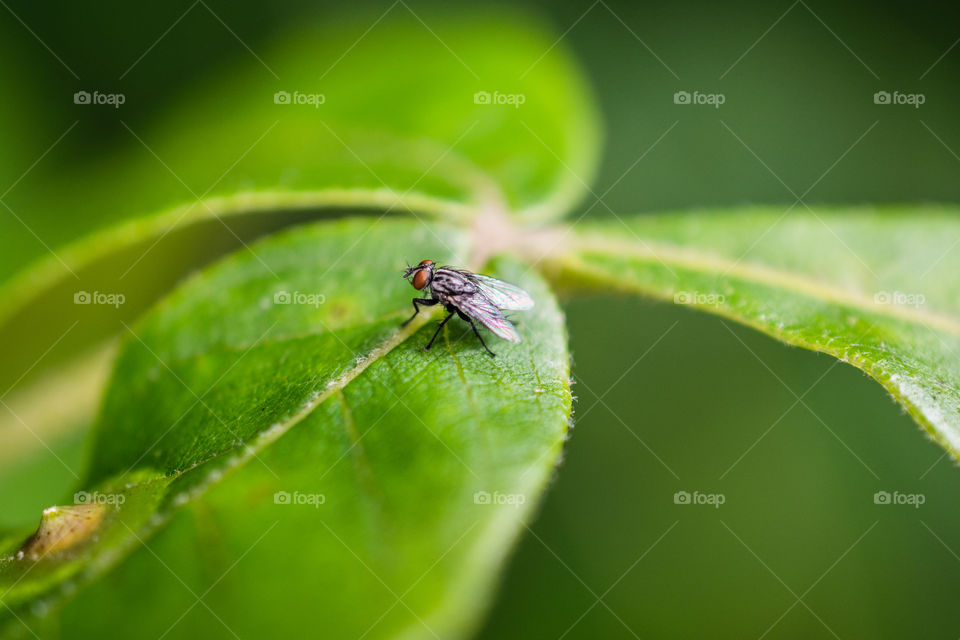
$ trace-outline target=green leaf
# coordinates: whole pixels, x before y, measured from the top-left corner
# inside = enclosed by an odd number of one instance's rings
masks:
[[[572,207],[585,188],[570,171],[589,179],[595,170],[599,134],[589,88],[564,46],[553,47],[556,36],[516,10],[421,14],[399,2],[387,14],[306,20],[298,33],[286,34],[261,48],[240,67],[224,70],[182,99],[160,123],[124,122],[126,145],[116,156],[68,174],[52,159],[39,163],[4,199],[32,231],[9,215],[0,215],[0,343],[8,366],[0,370],[0,387],[6,388],[31,368],[25,386],[66,362],[97,351],[188,273],[272,230],[353,209],[468,221],[480,211],[512,212],[515,221],[533,224],[556,217]],[[482,91],[524,96],[522,106],[476,104],[473,94]],[[120,306],[73,304],[80,291],[124,295]],[[278,92],[325,96],[323,104],[275,104],[274,95]],[[91,414],[97,395],[73,393],[70,405],[78,413]],[[92,356],[84,379],[100,379],[105,371]],[[19,415],[34,411],[32,396],[11,405]],[[46,424],[30,423],[44,437]],[[57,253],[51,256],[33,233]],[[14,420],[0,430],[18,430]],[[55,395],[72,393],[68,384]],[[34,257],[38,262],[20,271]]]
[[[860,369],[881,383],[926,431],[956,458],[960,449],[960,254],[955,250],[960,231],[960,220],[955,209],[928,207],[829,209],[819,207],[808,212],[786,214],[776,209],[695,213],[586,223],[576,226],[561,247],[545,259],[545,268],[557,286],[570,291],[615,291],[648,295],[691,306],[741,322],[789,344],[824,352]]]
[[[210,217],[207,207],[188,207],[201,195],[216,213],[227,216],[235,209],[313,208],[326,206],[411,208],[445,215],[469,215],[479,207],[500,204],[536,220],[565,213],[585,189],[563,164],[588,180],[596,169],[598,130],[591,93],[576,64],[562,46],[552,47],[557,36],[516,9],[421,14],[400,4],[384,14],[325,16],[304,20],[298,32],[284,33],[237,67],[223,70],[181,99],[160,124],[124,122],[129,130],[126,149],[114,158],[71,175],[48,163],[40,163],[7,198],[46,243],[55,248],[107,224],[169,212],[163,230],[179,216]],[[45,251],[27,231],[5,216],[0,241],[0,270],[9,273],[26,255],[45,256]],[[475,92],[522,95],[522,105],[475,104]],[[322,95],[322,104],[276,104],[277,92],[290,93],[290,102]],[[61,256],[76,270],[80,256]]]
[[[244,251],[194,277],[135,325],[124,341],[97,427],[88,490],[99,496],[118,496],[86,540],[40,558],[7,559],[0,567],[0,591],[17,616],[31,624],[85,584],[60,615],[60,632],[73,637],[231,635],[226,626],[242,637],[293,634],[320,623],[329,637],[463,636],[482,613],[496,575],[558,460],[571,409],[563,318],[543,283],[526,268],[508,261],[496,261],[492,271],[530,290],[538,306],[518,318],[523,343],[490,342],[499,357],[489,358],[465,325],[449,322],[431,352],[422,349],[436,326],[425,316],[399,331],[415,292],[399,275],[405,260],[467,261],[464,235],[447,227],[428,230],[412,221],[355,219],[300,228],[274,236],[254,247],[262,262]],[[10,630],[21,624],[12,614],[2,613]],[[474,496],[488,491],[492,505]],[[274,496],[285,491],[290,503]]]

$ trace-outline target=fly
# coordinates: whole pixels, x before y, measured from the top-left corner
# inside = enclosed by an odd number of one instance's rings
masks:
[[[512,323],[502,314],[501,310],[528,310],[534,307],[534,302],[527,292],[515,286],[491,277],[448,267],[436,267],[434,262],[430,259],[421,261],[417,266],[407,268],[402,277],[411,279],[412,286],[419,291],[429,291],[429,297],[413,298],[414,314],[401,326],[405,326],[417,316],[421,306],[443,305],[448,314],[441,322],[425,349],[429,350],[443,326],[455,315],[468,322],[486,351],[493,357],[497,355],[488,348],[475,324],[475,319],[500,338],[516,343],[522,340]]]

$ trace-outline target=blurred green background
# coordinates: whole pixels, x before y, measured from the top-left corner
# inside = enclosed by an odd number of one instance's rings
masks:
[[[577,385],[576,424],[564,463],[537,519],[523,536],[481,638],[767,637],[790,638],[958,637],[960,622],[951,606],[960,590],[960,473],[873,382],[851,368],[679,307],[597,297],[566,304]],[[960,54],[957,12],[938,3],[704,2],[650,4],[587,1],[530,3],[581,60],[605,118],[607,138],[600,176],[578,214],[593,216],[760,203],[844,203],[960,201],[960,119]],[[3,142],[23,155],[0,158],[0,184],[9,185],[77,120],[77,124],[17,189],[31,190],[60,169],[94,162],[132,144],[121,118],[135,130],[294,25],[333,9],[317,3],[187,2],[149,5],[114,2],[58,6],[12,1],[0,8]],[[59,496],[71,480],[54,460],[48,468],[0,469],[0,511],[10,523],[39,511],[38,497]],[[123,109],[84,109],[68,97],[86,86],[121,91],[128,97]],[[82,465],[82,433],[73,432],[50,446],[73,467]],[[874,504],[873,493],[881,491],[924,494],[921,508]],[[673,504],[675,491],[724,494],[721,508]],[[724,94],[721,108],[674,104],[676,91]],[[876,91],[924,94],[922,107],[873,104]],[[42,237],[57,238],[58,220],[28,220]],[[402,4],[356,2],[357,11],[403,10]],[[24,233],[19,224],[0,209],[0,233]],[[35,239],[24,234],[23,259],[45,251]],[[431,5],[409,1],[418,12]]]

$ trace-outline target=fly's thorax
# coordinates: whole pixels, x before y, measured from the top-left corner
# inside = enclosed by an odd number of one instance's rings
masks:
[[[466,276],[459,272],[451,269],[441,268],[435,270],[431,284],[431,289],[438,293],[454,295],[456,294],[473,293],[476,291],[476,287]]]

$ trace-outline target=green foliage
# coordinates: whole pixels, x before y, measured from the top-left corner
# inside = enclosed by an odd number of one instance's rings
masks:
[[[947,255],[959,230],[952,212],[919,207],[893,210],[823,210],[806,215],[757,210],[648,217],[545,228],[575,206],[596,166],[598,129],[587,84],[554,38],[523,18],[430,16],[429,27],[408,9],[386,20],[355,44],[345,24],[305,28],[269,54],[281,82],[251,63],[176,108],[165,123],[145,128],[118,157],[79,174],[50,176],[51,188],[18,191],[17,201],[46,236],[74,243],[22,270],[0,287],[2,339],[14,365],[81,319],[84,328],[64,342],[51,361],[71,362],[89,378],[106,361],[113,366],[99,405],[100,387],[67,397],[72,379],[50,384],[50,369],[26,381],[49,390],[32,401],[69,397],[78,423],[94,420],[89,465],[79,486],[93,506],[48,511],[35,538],[27,528],[0,534],[0,634],[23,635],[27,628],[70,637],[277,636],[319,626],[331,637],[461,637],[474,629],[514,540],[521,533],[559,458],[571,411],[568,356],[562,315],[539,270],[563,292],[622,292],[657,296],[724,315],[792,344],[833,354],[874,376],[951,454],[960,451],[958,260]],[[438,315],[426,313],[402,330],[413,292],[399,277],[402,264],[428,258],[492,273],[530,290],[538,306],[519,317],[522,344],[492,343],[499,357],[490,359],[462,324],[448,324],[432,352],[423,351]],[[124,293],[130,303],[116,309],[73,306],[75,290]],[[11,271],[32,259],[15,234],[0,235],[0,265]],[[474,100],[483,91],[523,97],[523,108]],[[323,96],[323,104],[276,104],[281,95]],[[85,354],[120,334],[115,358]],[[179,279],[205,264],[165,297]]]
[[[535,223],[557,217],[571,207],[585,189],[567,168],[591,177],[596,164],[598,136],[589,89],[565,50],[557,50],[523,75],[554,39],[522,15],[430,16],[429,25],[400,6],[351,47],[377,16],[305,25],[301,33],[285,36],[264,53],[279,79],[252,57],[244,67],[217,76],[155,125],[128,124],[127,146],[113,157],[78,172],[31,176],[5,199],[14,210],[29,213],[31,229],[58,249],[49,255],[11,215],[0,219],[0,273],[17,273],[0,284],[0,346],[7,355],[10,370],[0,371],[0,384],[9,384],[78,319],[84,320],[45,359],[46,364],[65,361],[116,335],[118,319],[130,323],[187,273],[271,230],[352,208],[468,222],[484,210],[510,211],[517,222]],[[74,306],[73,295],[79,290],[121,293],[126,301],[119,309]],[[523,107],[475,103],[476,92],[523,94]],[[293,104],[297,96],[322,96],[323,104]],[[291,104],[276,104],[277,92],[289,93]],[[382,51],[399,51],[404,55],[383,56]],[[457,55],[445,43],[456,42]]]
[[[502,262],[495,272],[525,286],[537,299],[536,311],[524,317],[524,343],[498,346],[499,358],[491,360],[468,333],[448,325],[441,343],[428,353],[422,349],[433,329],[422,321],[399,333],[396,327],[409,313],[409,292],[396,267],[409,251],[455,261],[461,240],[455,231],[432,233],[410,221],[351,221],[318,224],[273,237],[254,248],[276,275],[243,252],[191,280],[143,319],[125,340],[97,428],[89,485],[100,496],[126,496],[99,539],[38,563],[8,563],[2,572],[6,603],[13,604],[50,588],[52,607],[60,590],[54,581],[87,582],[116,562],[118,548],[136,553],[105,581],[73,602],[66,613],[78,634],[162,635],[172,621],[153,610],[170,611],[190,590],[200,594],[223,574],[220,594],[209,601],[230,628],[241,635],[293,632],[321,616],[332,635],[396,636],[404,629],[447,637],[478,617],[497,569],[543,488],[559,454],[570,413],[568,365],[561,315],[543,284],[519,265]],[[202,619],[177,625],[170,634],[193,637],[208,622],[216,635],[225,629],[201,607]],[[273,304],[276,293],[323,294],[323,304]],[[171,584],[152,555],[153,548],[189,585]],[[283,616],[262,616],[263,597],[284,599]],[[109,612],[127,599],[123,621]],[[492,496],[491,504],[474,501],[478,491]],[[246,559],[234,574],[230,566],[242,555]],[[214,606],[221,595],[230,605]],[[379,613],[392,613],[375,625]],[[148,534],[167,524],[154,539]]]
[[[562,288],[641,293],[692,306],[742,322],[787,343],[830,354],[865,371],[884,386],[939,443],[956,457],[960,451],[960,314],[960,260],[952,250],[960,229],[957,211],[943,208],[821,209],[787,216],[773,209],[688,214],[579,225],[567,247],[549,259],[549,269]]]

